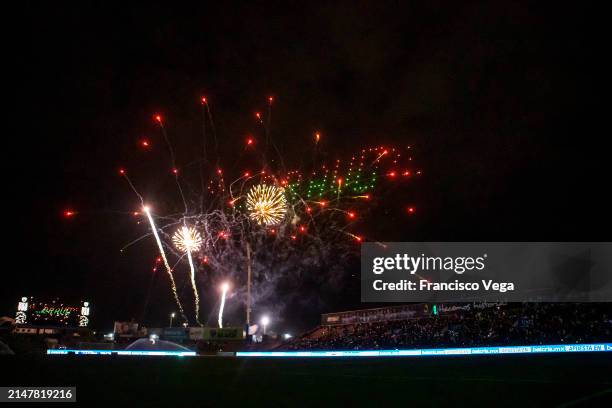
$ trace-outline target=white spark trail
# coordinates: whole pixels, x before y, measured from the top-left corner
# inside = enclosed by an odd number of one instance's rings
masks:
[[[153,233],[165,267],[170,279],[172,291],[181,314],[186,321],[188,320],[185,314],[181,303],[179,299],[174,278],[170,267],[160,238],[157,231],[157,228],[151,215],[150,210],[147,206],[143,206],[143,210],[146,214],[150,223],[151,227]]]
[[[218,322],[219,328],[222,328],[222,320],[225,303],[227,291],[228,291],[228,284],[224,284],[222,287],[222,296],[221,301],[218,318]]]
[[[196,285],[195,276],[195,269],[192,256],[191,251],[187,251],[187,255],[190,267],[190,277],[193,290],[194,294],[195,304],[195,312],[196,322],[200,325],[202,325],[199,320],[199,296]]]

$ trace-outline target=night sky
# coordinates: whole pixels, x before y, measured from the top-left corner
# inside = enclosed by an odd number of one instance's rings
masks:
[[[14,26],[9,34],[11,75],[7,77],[14,114],[4,118],[5,208],[5,265],[0,293],[0,315],[13,315],[19,297],[28,295],[93,301],[94,327],[109,330],[113,320],[138,319],[152,326],[165,324],[173,303],[165,276],[156,279],[145,314],[144,307],[155,249],[151,241],[121,255],[119,248],[138,235],[133,218],[123,214],[137,209],[139,203],[117,172],[119,167],[128,167],[145,193],[158,191],[159,175],[145,173],[152,163],[163,163],[162,139],[151,115],[161,112],[176,143],[177,161],[186,160],[201,123],[199,96],[208,96],[222,138],[219,149],[230,157],[254,126],[253,112],[264,108],[268,94],[275,97],[272,135],[288,160],[298,158],[316,130],[323,134],[328,158],[372,143],[411,144],[424,174],[417,186],[395,195],[391,203],[375,212],[376,225],[363,226],[380,240],[586,241],[610,239],[602,224],[609,219],[609,199],[599,198],[607,175],[594,141],[603,132],[597,127],[593,96],[600,84],[592,67],[601,56],[592,38],[596,27],[587,22],[585,10],[535,4],[427,1],[415,6],[406,2],[347,2],[342,5],[306,3],[292,9],[255,4],[223,8],[219,2],[200,2],[198,6],[48,4],[27,6],[13,14]],[[358,284],[351,284],[337,293],[322,294],[322,307],[286,311],[284,327],[295,330],[316,324],[320,312],[360,306]],[[159,149],[147,155],[137,144],[144,135]],[[415,204],[418,214],[407,218],[403,205]],[[80,212],[70,220],[61,215],[67,207]]]

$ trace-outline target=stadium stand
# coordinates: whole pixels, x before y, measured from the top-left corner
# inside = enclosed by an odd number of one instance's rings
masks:
[[[609,304],[586,303],[554,303],[527,303],[523,304],[489,304],[441,305],[432,310],[427,306],[410,306],[417,311],[420,307],[421,313],[412,313],[409,318],[396,318],[407,314],[398,312],[403,306],[352,312],[342,312],[345,321],[368,320],[364,322],[342,324],[324,324],[302,336],[286,342],[280,346],[278,350],[326,350],[403,349],[421,347],[463,347],[536,344],[586,343],[612,340],[612,308]],[[325,315],[323,320],[339,320]]]

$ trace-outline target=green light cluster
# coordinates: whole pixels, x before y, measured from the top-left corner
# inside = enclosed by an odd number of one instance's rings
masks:
[[[299,199],[298,189],[299,187],[299,183],[295,182],[287,185],[285,188],[286,197],[289,202],[294,202]]]
[[[310,180],[308,186],[306,197],[309,199],[323,198],[329,196],[337,195],[340,188],[340,192],[361,193],[373,190],[376,184],[377,178],[377,173],[373,172],[367,176],[363,176],[360,169],[355,173],[349,171],[346,177],[344,177],[341,185],[338,184],[338,179],[327,175],[323,176],[323,178]]]

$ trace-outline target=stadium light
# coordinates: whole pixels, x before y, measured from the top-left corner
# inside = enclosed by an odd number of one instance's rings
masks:
[[[173,311],[170,315],[170,320],[169,327],[172,327],[173,318],[175,317],[175,313]]]
[[[266,328],[269,323],[269,317],[264,315],[261,319],[261,323],[263,326],[263,334],[265,337],[266,333]]]
[[[285,340],[292,338],[292,335],[288,333],[285,333],[283,336]]]

